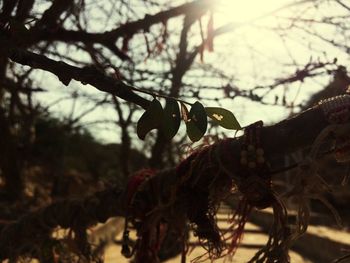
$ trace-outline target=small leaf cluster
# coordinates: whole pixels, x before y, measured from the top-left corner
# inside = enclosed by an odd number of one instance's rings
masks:
[[[189,111],[187,107],[182,101],[178,102],[175,98],[166,98],[166,103],[164,109],[159,101],[155,97],[137,123],[137,134],[140,139],[144,140],[147,134],[154,129],[158,129],[166,139],[170,140],[176,135],[179,129],[181,120],[183,120],[186,126],[187,134],[191,141],[195,142],[200,140],[203,137],[207,130],[208,121],[207,117],[211,118],[213,122],[227,129],[238,130],[242,128],[232,112],[226,109],[218,107],[205,107],[198,101],[191,105]]]

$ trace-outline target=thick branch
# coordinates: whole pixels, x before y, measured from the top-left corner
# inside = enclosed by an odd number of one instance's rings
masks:
[[[262,130],[262,139],[266,153],[271,157],[280,156],[284,154],[293,152],[297,150],[311,146],[317,136],[328,124],[322,112],[319,107],[314,107],[299,114],[289,119],[280,122],[272,126],[267,127]]]
[[[20,248],[30,240],[32,245],[42,235],[47,234],[49,230],[59,226],[63,228],[73,228],[80,225],[88,226],[97,222],[105,222],[109,217],[126,215],[126,192],[121,191],[114,189],[110,189],[96,194],[94,196],[82,201],[63,201],[55,203],[47,207],[26,215],[15,222],[5,225],[0,232],[0,259],[4,259],[13,253],[15,248]],[[263,128],[262,135],[262,140],[264,144],[267,156],[271,158],[302,148],[310,146],[313,142],[316,136],[328,125],[321,110],[317,107],[306,111],[291,119],[286,120],[269,127]],[[154,199],[157,204],[161,200],[172,200],[174,185],[178,184],[179,178],[175,173],[175,169],[160,171],[153,177],[144,183],[142,188],[142,192],[148,192],[152,199],[142,198],[139,204],[141,210],[145,207],[149,207],[149,201]],[[176,202],[172,203],[161,210],[163,216],[166,218],[172,208],[179,214],[186,214],[185,210],[180,207],[172,207],[178,205],[186,206],[186,200],[183,195],[175,196]],[[238,162],[234,160],[238,155],[240,142],[241,138],[229,140],[230,153],[232,151],[230,162]],[[222,158],[222,162],[228,161],[227,150],[224,155],[217,158]],[[27,251],[16,251],[16,253],[20,252],[24,253]],[[197,171],[192,171],[193,175]]]
[[[148,31],[152,25],[164,22],[171,18],[186,14],[196,13],[203,9],[207,9],[208,7],[214,1],[208,0],[198,0],[193,2],[184,4],[168,10],[159,12],[159,13],[152,15],[147,15],[142,19],[132,22],[127,23],[116,28],[110,31],[107,31],[103,33],[90,33],[82,31],[78,31],[61,29],[49,32],[42,31],[40,35],[39,40],[55,40],[66,41],[75,41],[93,43],[100,43],[102,44],[106,42],[114,41],[118,38],[127,36],[131,37],[136,33],[142,31]]]
[[[27,51],[16,48],[9,48],[8,50],[2,50],[11,60],[20,64],[29,66],[33,68],[41,69],[52,73],[58,77],[63,84],[68,85],[72,79],[82,82],[84,84],[89,84],[101,91],[110,93],[127,101],[132,102],[144,108],[147,108],[149,101],[134,93],[131,89],[131,87],[121,81],[105,75],[104,73],[92,67],[87,67],[81,68],[70,65],[64,62],[57,61],[48,58],[42,55],[40,55]],[[7,46],[11,47],[11,45]]]

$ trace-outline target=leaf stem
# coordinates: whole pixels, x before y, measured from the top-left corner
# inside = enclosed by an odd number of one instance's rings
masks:
[[[150,95],[154,97],[169,98],[173,99],[179,102],[192,106],[193,104],[194,103],[190,103],[181,99],[180,99],[173,97],[165,95],[157,94],[143,89],[128,85],[128,87],[134,91],[139,92]]]

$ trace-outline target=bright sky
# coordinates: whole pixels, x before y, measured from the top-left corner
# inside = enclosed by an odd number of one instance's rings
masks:
[[[290,21],[286,20],[287,17],[299,16],[303,18],[309,18],[316,19],[320,17],[345,14],[345,10],[331,3],[322,5],[317,9],[313,8],[316,1],[267,0],[263,1],[251,0],[221,0],[217,5],[214,19],[216,27],[229,23],[233,24],[233,31],[224,36],[219,36],[215,41],[215,51],[206,61],[214,64],[225,55],[227,63],[224,67],[226,71],[236,76],[238,87],[249,88],[268,83],[283,76],[287,76],[295,72],[296,68],[301,68],[311,60],[329,61],[337,57],[340,64],[347,65],[349,61],[346,54],[316,38],[311,37],[300,30],[289,30],[287,35],[279,34],[270,29],[290,25]],[[236,113],[238,118],[244,125],[261,119],[269,123],[273,123],[287,117],[290,111],[282,107],[270,106],[264,106],[238,99],[233,104],[228,101],[224,103]],[[287,99],[291,100],[295,98],[296,103],[304,102],[308,97],[325,86],[331,77],[327,76],[313,80],[306,80],[304,84],[299,91],[299,83],[295,83],[286,90],[283,86],[270,94],[271,103],[276,95],[287,91]],[[314,30],[326,38],[335,39],[335,29],[330,27],[320,25],[314,28],[308,28],[308,24],[303,24],[306,29]]]
[[[275,79],[294,73],[296,68],[306,64],[311,59],[324,61],[337,57],[341,64],[348,65],[348,58],[342,52],[326,44],[318,39],[305,38],[306,34],[299,30],[289,30],[288,35],[278,34],[270,28],[286,26],[289,22],[286,17],[298,15],[305,18],[338,14],[342,14],[342,9],[329,3],[317,11],[311,3],[316,1],[266,0],[218,0],[214,14],[214,27],[216,28],[231,22],[234,30],[227,34],[215,38],[213,53],[205,53],[204,63],[220,67],[226,71],[228,75],[233,75],[235,80],[232,84],[244,89],[249,89],[253,87],[265,84],[270,84]],[[268,123],[273,123],[288,116],[291,111],[279,106],[264,106],[240,98],[233,101],[228,99],[220,102],[225,107],[233,111],[240,122],[244,125],[261,119]],[[283,87],[271,93],[270,98],[272,102],[276,94],[286,93],[290,101],[295,99],[296,103],[300,103],[327,84],[329,77],[312,80],[307,80],[299,92],[299,83],[292,85],[287,89]],[[111,109],[101,108],[88,116],[83,121],[99,120],[108,115],[112,119],[116,119],[116,113]],[[97,129],[95,135],[107,141],[116,141],[119,137],[115,130]],[[332,36],[333,29],[325,27],[316,28],[325,36]],[[69,113],[71,105],[61,104],[55,110]],[[45,101],[53,101],[58,93],[49,92],[45,96]],[[90,90],[88,88],[72,81],[71,87],[77,87],[77,89]],[[216,80],[208,85],[227,85],[225,81]],[[219,106],[211,102],[205,106]],[[172,5],[182,4],[182,1],[176,1]],[[294,5],[286,10],[280,7]],[[92,94],[100,93],[90,88]],[[216,95],[206,92],[207,97]],[[183,24],[178,21],[173,26]],[[58,92],[60,94],[63,87],[59,87]],[[297,2],[305,4],[294,4]],[[150,63],[144,66],[149,67]],[[56,79],[51,76],[52,80]]]
[[[287,4],[291,3],[291,0],[287,1],[288,0],[267,0],[263,1],[257,0],[218,0],[216,9],[219,15],[221,15],[217,17],[224,22],[230,22],[243,23],[260,17],[266,15],[275,10]]]

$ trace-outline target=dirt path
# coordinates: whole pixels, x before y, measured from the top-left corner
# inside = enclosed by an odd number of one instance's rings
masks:
[[[254,254],[258,250],[257,246],[262,246],[266,243],[268,236],[263,233],[256,233],[262,231],[259,227],[251,223],[247,223],[246,228],[246,232],[243,239],[242,246],[240,247],[232,260],[226,259],[226,262],[230,262],[243,263],[248,261]],[[105,263],[125,263],[130,262],[122,256],[121,256],[120,252],[121,248],[120,245],[112,245],[107,248],[105,255]],[[229,226],[227,222],[227,214],[228,208],[224,206],[220,210],[218,215],[219,223],[219,228],[228,228]],[[290,253],[292,263],[311,263],[300,255],[292,251]],[[196,258],[204,253],[204,249],[197,246],[187,257],[189,263],[191,259]],[[174,258],[167,261],[167,263],[177,263],[181,261],[179,256]],[[192,234],[189,242],[196,242],[197,240]],[[214,261],[216,262],[224,262],[225,258]],[[117,240],[121,240],[121,234],[118,235]],[[245,246],[248,245],[248,248]]]

